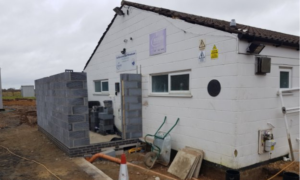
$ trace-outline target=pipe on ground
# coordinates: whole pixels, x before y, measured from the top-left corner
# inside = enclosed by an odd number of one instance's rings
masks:
[[[119,158],[112,157],[108,155],[100,153],[98,153],[94,155],[90,158],[84,158],[91,163],[95,161],[97,158],[101,158],[109,160],[113,162],[119,163],[120,165],[121,161]],[[148,172],[150,172],[154,174],[158,175],[171,180],[177,180],[179,179],[175,178],[159,173],[149,169],[147,169],[143,167],[130,163],[126,162],[128,163],[126,164],[134,167],[139,168]],[[193,179],[195,179],[194,177]]]

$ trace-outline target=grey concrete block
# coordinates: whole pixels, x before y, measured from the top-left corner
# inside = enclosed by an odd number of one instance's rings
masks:
[[[72,82],[67,82],[66,85],[67,88],[70,89],[82,89],[83,87],[83,82],[81,81],[70,81]]]
[[[126,128],[126,132],[138,132],[142,131],[142,125],[127,125]]]
[[[129,89],[129,91],[128,95],[131,96],[141,96],[142,94],[142,90],[140,89]]]
[[[67,90],[66,92],[66,96],[69,97],[87,97],[87,89],[74,89],[72,90]]]
[[[71,76],[71,80],[81,80],[86,81],[87,80],[86,73],[78,73],[74,72],[70,74]]]
[[[129,139],[138,138],[142,137],[142,132],[133,132],[131,133],[126,133],[126,139]]]
[[[69,115],[67,116],[68,120],[69,123],[80,122],[85,122],[86,120],[86,119],[85,115]]]
[[[142,100],[139,100],[142,98],[135,96],[125,96],[124,100],[125,102],[124,101],[125,104],[130,103],[138,103]]]
[[[85,138],[86,136],[86,131],[72,131],[70,132],[69,133],[69,137],[74,139]]]
[[[73,140],[73,143],[74,147],[83,146],[91,144],[90,143],[90,142],[89,138],[84,138],[80,139],[77,139]]]
[[[142,104],[140,103],[131,103],[129,104],[125,104],[125,109],[129,111],[134,110],[141,110],[142,108]]]
[[[131,111],[125,111],[125,117],[128,118],[132,118],[141,117],[141,111],[139,110],[135,110]]]
[[[128,74],[120,74],[120,79],[126,81],[128,80]]]
[[[103,151],[100,153],[111,156],[112,157],[116,157],[116,151],[114,149],[110,149],[110,150]],[[105,159],[100,159],[103,160],[107,160]]]
[[[138,88],[138,85],[139,83],[135,81],[132,82],[128,81],[124,81],[124,87],[125,89],[134,88]]]
[[[72,129],[73,127],[72,131],[78,131],[85,130],[89,130],[89,126],[88,122],[80,122],[78,123],[73,123],[72,125]]]
[[[142,118],[141,117],[137,117],[135,118],[128,118],[126,119],[126,123],[127,125],[136,124],[142,124]]]
[[[128,74],[128,81],[141,81],[141,75],[139,74]]]
[[[68,98],[67,101],[67,105],[84,105],[84,98]]]
[[[73,114],[84,114],[88,113],[88,107],[86,106],[74,106],[73,109]]]

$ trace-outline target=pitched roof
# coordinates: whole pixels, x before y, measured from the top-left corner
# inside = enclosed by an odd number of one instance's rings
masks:
[[[252,41],[260,41],[274,44],[275,46],[279,46],[283,45],[292,47],[299,50],[299,36],[291,35],[269,30],[258,28],[237,23],[235,28],[230,27],[230,22],[228,21],[221,20],[204,17],[171,10],[163,8],[160,8],[152,6],[140,4],[122,0],[122,6],[126,5],[134,7],[139,9],[153,12],[168,17],[180,19],[185,21],[189,23],[196,24],[208,27],[231,33],[235,33],[238,34],[238,38],[243,40]],[[85,69],[90,61],[94,54],[113,22],[116,17],[116,14],[108,26],[106,30],[103,34],[96,47],[94,51],[87,62],[84,68]]]

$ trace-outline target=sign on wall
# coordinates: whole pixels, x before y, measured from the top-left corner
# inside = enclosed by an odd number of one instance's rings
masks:
[[[211,59],[217,59],[218,57],[218,50],[214,44],[212,51],[211,49]]]
[[[200,51],[199,57],[197,58],[201,61],[199,62],[204,62],[205,60],[205,51]]]
[[[164,29],[157,32],[150,34],[149,39],[149,46],[150,56],[166,52],[166,29]]]
[[[134,51],[130,51],[132,52],[128,52],[125,54],[123,54],[116,56],[116,71],[118,72],[122,71],[135,70],[136,68],[136,52]]]

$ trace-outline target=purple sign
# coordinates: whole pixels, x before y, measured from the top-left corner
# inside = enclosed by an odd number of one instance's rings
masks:
[[[149,52],[150,50],[150,56],[166,52],[166,29],[164,29],[157,32],[150,34],[149,47],[150,47]]]

